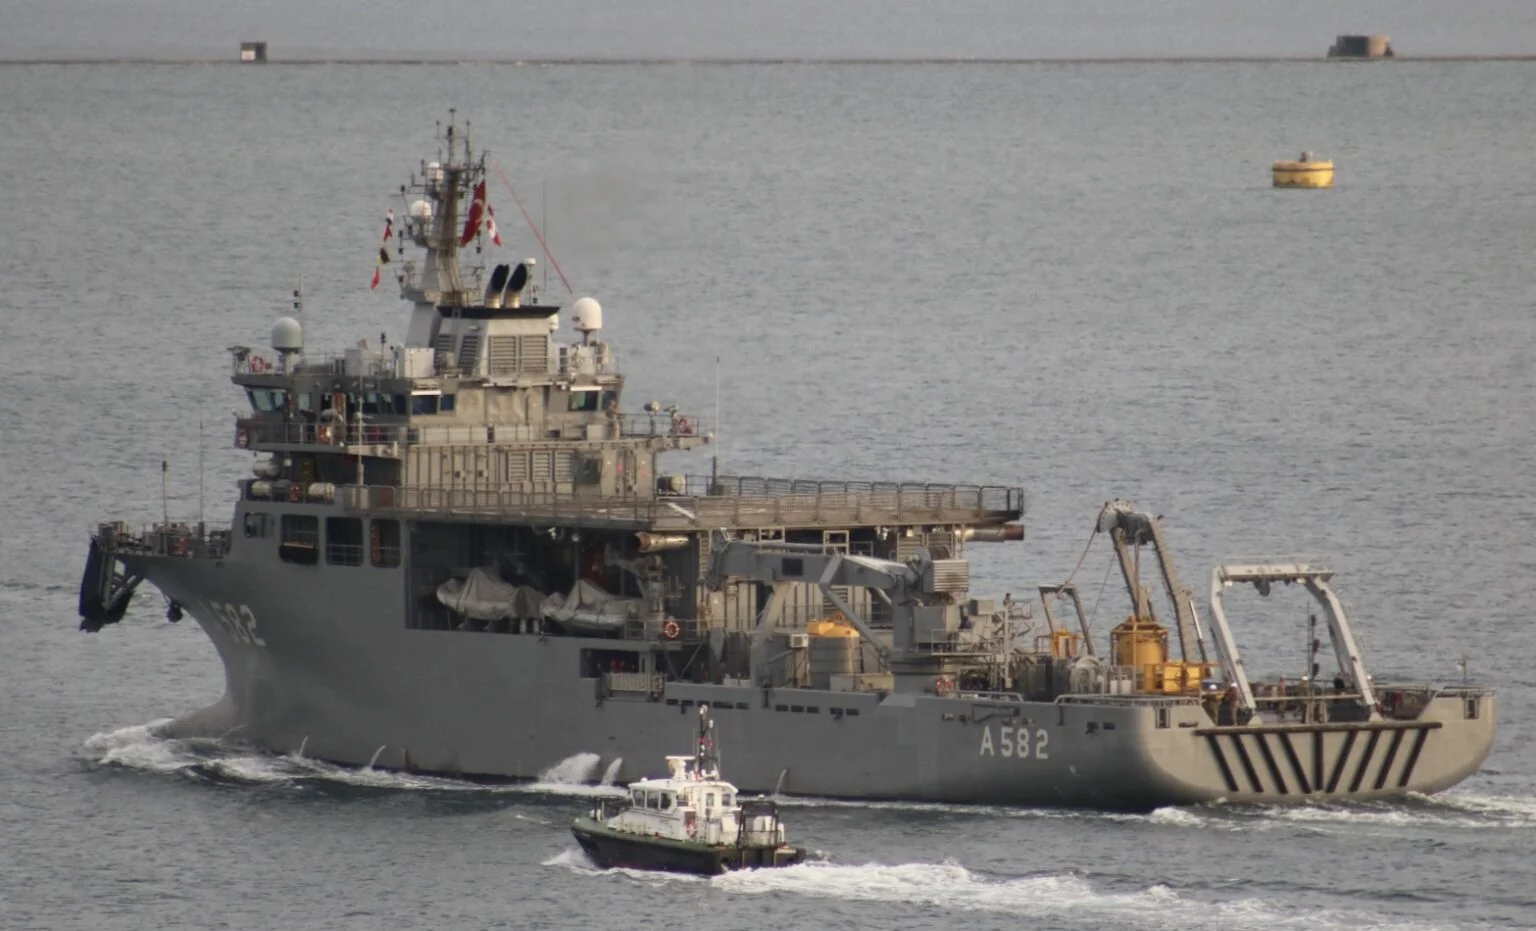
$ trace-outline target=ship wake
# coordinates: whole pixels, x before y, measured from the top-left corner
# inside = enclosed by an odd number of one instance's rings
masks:
[[[629,870],[599,870],[580,851],[566,850],[544,861],[544,865],[590,875],[622,875],[646,885],[703,884],[713,892],[730,895],[787,895],[843,901],[904,905],[943,912],[976,912],[1027,915],[1050,926],[1166,929],[1170,927],[1268,931],[1279,929],[1349,929],[1359,931],[1426,931],[1436,925],[1391,922],[1371,913],[1326,908],[1303,912],[1278,899],[1238,898],[1221,901],[1204,900],[1160,883],[1128,891],[1072,873],[1060,871],[1015,877],[988,876],[953,862],[846,865],[815,863],[779,869],[746,871],[711,878]]]
[[[170,737],[169,718],[92,735],[84,744],[94,765],[150,773],[175,775],[195,781],[235,786],[307,788],[330,786],[391,791],[504,793],[588,797],[624,795],[624,789],[611,784],[623,761],[615,758],[604,766],[598,754],[577,754],[552,766],[531,783],[487,784],[447,777],[398,772],[370,767],[347,767],[302,755],[301,748],[285,755],[267,753],[226,740]]]

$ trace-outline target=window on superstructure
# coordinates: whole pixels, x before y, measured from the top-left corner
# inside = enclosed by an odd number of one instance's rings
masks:
[[[573,412],[594,412],[599,410],[599,391],[573,391],[570,396],[568,409]]]
[[[287,514],[281,516],[279,554],[282,560],[301,564],[312,565],[318,561],[319,531],[318,516]]]
[[[313,413],[315,410],[315,395],[308,392],[303,392],[298,395],[298,401],[297,406],[300,411]]]
[[[728,808],[732,807],[733,801],[733,794],[726,792],[721,795],[721,804],[723,808]]]
[[[380,568],[394,568],[399,566],[401,561],[400,526],[398,520],[386,519],[375,519],[370,522],[370,559],[372,566]]]
[[[452,413],[455,409],[456,396],[452,394],[446,394],[439,397],[438,413]]]
[[[413,395],[411,399],[411,415],[433,415],[438,413],[438,395]]]
[[[576,454],[574,458],[574,483],[578,485],[600,485],[602,478],[602,457],[598,455],[588,455]]]
[[[264,413],[282,412],[286,409],[287,399],[287,391],[272,389],[261,389],[248,389],[247,394],[254,410]]]
[[[333,565],[356,566],[362,565],[363,542],[361,518],[326,518],[326,563]]]

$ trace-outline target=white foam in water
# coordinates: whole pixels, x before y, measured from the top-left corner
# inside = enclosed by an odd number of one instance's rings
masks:
[[[578,784],[594,781],[600,760],[599,755],[594,753],[578,753],[555,764],[542,772],[538,778],[537,783],[551,785]]]
[[[87,749],[102,754],[97,762],[156,772],[174,772],[191,766],[198,762],[183,743],[164,736],[164,728],[171,722],[170,717],[140,725],[135,725],[93,735],[84,742]]]
[[[608,786],[614,785],[619,771],[623,762],[623,758],[616,758],[609,765],[602,776],[601,785]]]
[[[546,794],[586,797],[613,797],[625,794],[623,789],[605,783],[616,771],[622,760],[614,760],[604,777],[604,784],[597,784],[597,771],[600,764],[600,755],[593,753],[578,753],[559,762],[543,771],[535,782],[529,785],[511,787],[510,791],[519,791]]]
[[[1252,899],[1216,902],[1187,899],[1159,884],[1135,893],[1110,893],[1098,889],[1081,877],[1060,874],[1010,879],[986,879],[953,862],[922,864],[848,866],[809,864],[786,868],[732,873],[711,880],[714,887],[742,894],[791,893],[845,900],[896,902],[958,911],[993,911],[1017,915],[1050,916],[1093,927],[1142,928],[1211,928],[1223,931],[1333,928],[1376,931],[1422,929],[1429,926],[1384,924],[1366,915],[1319,911],[1304,914],[1284,903]]]

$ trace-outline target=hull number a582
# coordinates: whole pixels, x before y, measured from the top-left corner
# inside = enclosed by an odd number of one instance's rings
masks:
[[[243,604],[238,605],[213,601],[206,602],[208,616],[219,623],[236,642],[259,647],[268,646],[260,635],[256,619],[251,609]]]
[[[992,728],[988,726],[983,728],[979,752],[979,756],[999,756],[1020,759],[1034,758],[1040,760],[1049,759],[1048,747],[1050,734],[1044,729],[1036,729],[1032,731],[1027,727],[1003,727],[999,729],[995,741]]]

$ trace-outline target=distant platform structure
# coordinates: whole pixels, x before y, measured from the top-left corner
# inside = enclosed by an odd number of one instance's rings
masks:
[[[252,41],[250,42],[242,42],[240,48],[240,61],[244,63],[267,63],[268,43],[264,41]]]
[[[1396,57],[1388,35],[1338,35],[1334,44],[1329,49],[1327,54],[1329,58],[1387,58]]]

